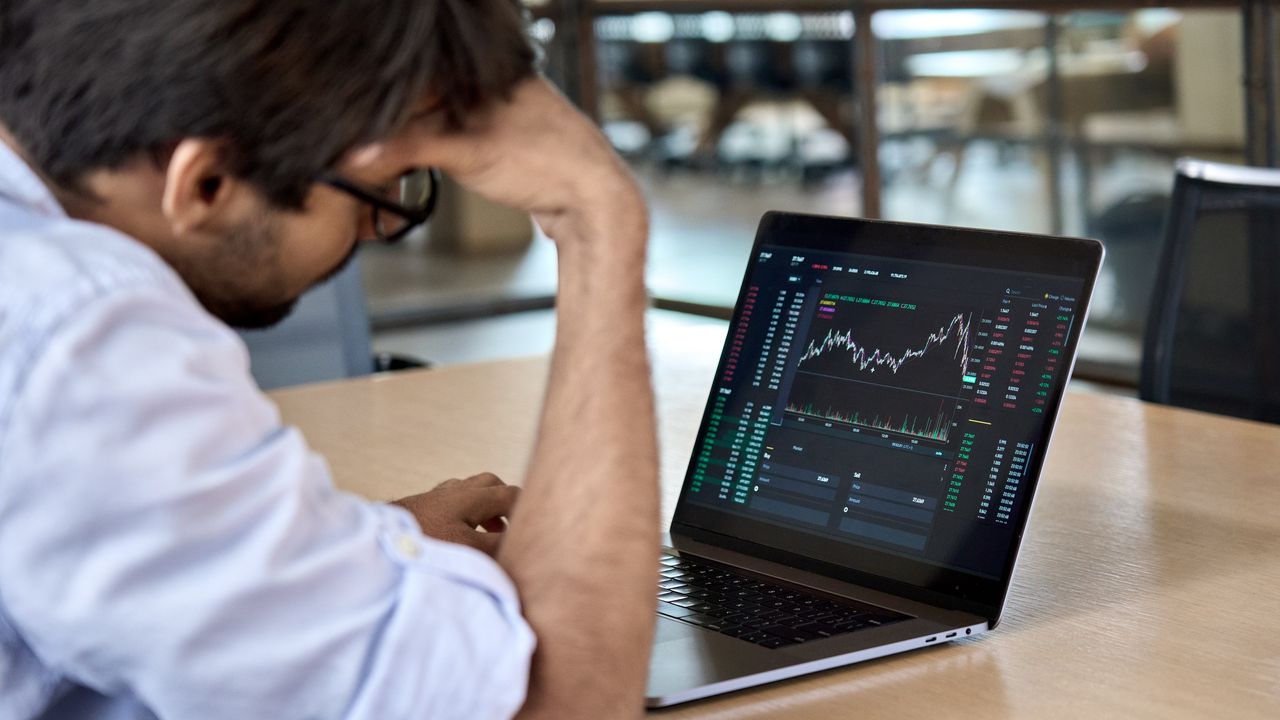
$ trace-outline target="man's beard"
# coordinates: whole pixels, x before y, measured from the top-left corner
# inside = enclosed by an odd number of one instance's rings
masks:
[[[291,314],[297,303],[299,297],[271,306],[261,306],[244,303],[227,302],[216,306],[204,303],[207,310],[231,327],[244,330],[260,330],[269,328],[281,322]]]
[[[247,222],[232,232],[216,255],[199,262],[174,266],[205,309],[231,327],[248,330],[265,329],[277,324],[286,318],[298,303],[300,296],[280,298],[279,290],[284,284],[284,268],[275,223],[264,217],[258,222]],[[326,274],[311,286],[318,285],[330,279],[347,267],[354,257],[359,245],[353,244],[350,252]],[[248,287],[239,279],[254,277],[260,281],[256,287]]]

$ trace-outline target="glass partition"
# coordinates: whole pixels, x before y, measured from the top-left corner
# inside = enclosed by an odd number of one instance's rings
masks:
[[[651,200],[653,227],[649,286],[659,300],[726,308],[734,302],[758,219],[766,210],[777,209],[847,215],[860,213],[853,98],[852,13],[731,13],[720,11],[692,14],[653,12],[597,18],[594,24],[600,119],[604,130],[617,149],[630,159]]]
[[[873,213],[892,219],[1100,237],[1108,244],[1108,260],[1082,353],[1085,374],[1132,382],[1174,160],[1182,154],[1238,162],[1245,158],[1244,24],[1239,7],[1044,12],[1068,3],[999,3],[1000,9],[884,9],[869,14],[870,28],[855,28],[855,4],[808,0],[801,10],[786,0],[739,2],[525,0],[534,18],[533,33],[544,45],[547,74],[600,118],[607,136],[632,165],[651,201],[652,231],[649,285],[660,304],[712,315],[725,313],[733,303],[759,216],[770,209],[842,215]],[[484,313],[515,301],[549,304],[554,287],[554,251],[548,243],[490,243],[470,217],[491,215],[455,193],[460,222],[444,223],[398,247],[365,252],[371,313],[380,325]],[[875,138],[860,135],[861,118],[875,115]],[[1270,28],[1280,46],[1280,21]]]
[[[1107,243],[1108,257],[1081,357],[1086,372],[1118,380],[1136,380],[1139,348],[1176,158],[1184,154],[1241,163],[1244,156],[1244,97],[1240,79],[1244,70],[1240,14],[1234,11],[1149,9],[1128,12],[1081,12],[1058,15],[993,10],[887,11],[874,15],[872,28],[883,51],[878,91],[884,216],[898,219],[1096,237]]]
[[[882,216],[893,219],[1037,232],[1050,232],[1052,198],[1045,169],[1048,164],[1041,115],[1031,95],[1048,65],[1044,48],[1051,16],[1036,12],[988,10],[906,10],[875,13],[871,28],[881,52],[877,97],[882,187]]]
[[[1161,225],[1172,185],[1174,160],[1183,155],[1240,163],[1245,161],[1244,88],[1237,79],[1243,77],[1243,36],[1239,13],[1227,11],[1146,10],[1125,14],[1079,14],[1066,16],[1058,56],[1063,73],[1061,95],[1062,121],[1074,162],[1066,168],[1071,180],[1063,185],[1069,230],[1097,237],[1107,243],[1110,258],[1099,291],[1095,328],[1115,330],[1136,338],[1143,330],[1161,239]]]

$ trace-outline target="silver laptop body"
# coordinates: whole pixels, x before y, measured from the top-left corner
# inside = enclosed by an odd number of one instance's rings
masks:
[[[647,689],[649,707],[667,706],[984,633],[998,624],[1045,454],[1103,253],[1096,241],[769,212],[761,223],[665,547],[658,618]],[[822,620],[865,607],[887,622],[844,631],[820,624]],[[759,600],[787,596],[762,610]],[[784,618],[794,632],[763,617]]]

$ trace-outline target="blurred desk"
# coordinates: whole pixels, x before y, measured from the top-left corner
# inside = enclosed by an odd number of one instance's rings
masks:
[[[1068,394],[1003,624],[988,636],[778,684],[656,714],[663,718],[708,717],[846,718],[1025,717],[1280,717],[1280,476],[1280,428],[1162,407],[1110,396],[1073,392]],[[300,426],[314,447],[329,458],[338,486],[372,498],[387,499],[421,491],[443,479],[489,469],[519,483],[534,434],[547,366],[545,358],[533,358],[316,385],[273,393],[286,421]],[[663,455],[663,497],[667,517],[676,497],[711,380],[721,336],[715,332],[657,340],[655,366]]]

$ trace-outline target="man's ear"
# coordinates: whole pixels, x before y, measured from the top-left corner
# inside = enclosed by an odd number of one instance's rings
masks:
[[[224,164],[224,145],[219,141],[201,138],[186,138],[179,142],[170,157],[165,173],[165,184],[162,199],[162,212],[176,235],[185,235],[195,232],[220,229],[236,223],[238,214],[246,208],[239,207],[244,183],[230,176]]]

